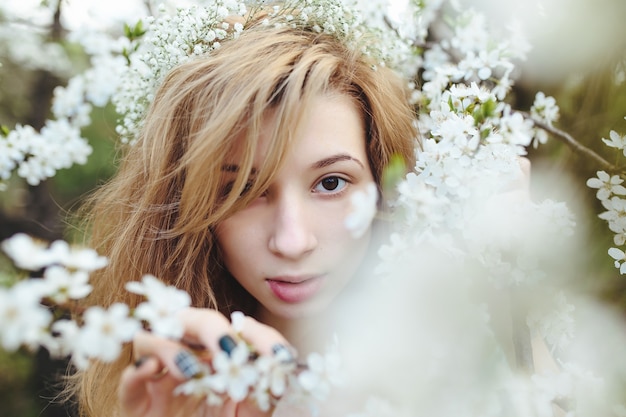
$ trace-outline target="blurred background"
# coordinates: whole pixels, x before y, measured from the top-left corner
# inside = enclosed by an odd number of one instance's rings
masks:
[[[620,155],[603,144],[600,138],[608,138],[610,129],[626,135],[626,24],[626,3],[622,0],[561,0],[520,2],[475,0],[466,2],[498,22],[515,14],[526,25],[533,48],[527,61],[520,64],[518,78],[509,99],[514,108],[528,111],[538,90],[555,97],[562,111],[557,127],[614,164]],[[84,25],[101,25],[114,33],[121,34],[124,21],[131,21],[145,10],[143,1],[124,0],[121,7],[112,0],[64,0],[58,1],[22,0],[4,0],[0,9],[0,124],[11,129],[17,124],[28,124],[38,129],[49,116],[50,103],[55,86],[65,84],[70,77],[88,64],[88,57],[75,45],[67,41],[68,31]],[[116,149],[115,125],[116,115],[111,107],[93,109],[92,123],[84,132],[94,150],[86,165],[76,165],[37,186],[30,186],[20,178],[11,178],[5,191],[0,192],[0,241],[20,231],[46,240],[63,239],[73,240],[77,231],[72,225],[72,214],[88,192],[114,174]],[[548,198],[565,200],[574,191],[586,204],[576,208],[577,221],[589,230],[588,255],[591,260],[582,286],[626,313],[626,278],[619,275],[607,254],[607,249],[613,245],[612,234],[597,214],[603,211],[595,195],[584,183],[599,169],[592,162],[576,154],[552,137],[548,143],[528,153],[535,169],[546,171],[556,176],[571,176],[573,190],[549,189],[549,195],[544,195],[542,184],[531,184],[537,199]],[[54,383],[56,374],[64,372],[65,362],[50,361],[45,352],[32,353],[24,352],[7,353],[0,350],[0,413],[4,416],[66,416],[71,410],[49,402],[55,396]],[[6,258],[0,258],[0,284],[10,284],[13,272]],[[43,35],[51,49],[43,51],[36,39]]]

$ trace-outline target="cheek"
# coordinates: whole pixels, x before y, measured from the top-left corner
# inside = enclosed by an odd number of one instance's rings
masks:
[[[248,262],[253,260],[258,254],[260,237],[256,235],[252,225],[247,225],[245,219],[239,219],[238,216],[233,216],[221,223],[216,229],[216,238],[223,259],[222,260],[227,269],[233,274],[237,273],[233,269],[245,268]]]
[[[360,263],[366,250],[369,246],[371,232],[367,232],[362,236],[356,239],[352,235],[345,225],[345,218],[350,210],[342,210],[335,212],[342,214],[333,216],[316,216],[316,227],[320,254],[337,264],[348,266]]]

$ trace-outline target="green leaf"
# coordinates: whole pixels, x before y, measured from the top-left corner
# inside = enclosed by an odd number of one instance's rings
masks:
[[[406,172],[406,163],[403,157],[398,154],[394,154],[387,165],[384,169],[382,176],[382,187],[384,192],[393,190],[398,182],[403,178]]]
[[[136,37],[140,37],[146,33],[146,31],[143,27],[143,23],[142,20],[139,20],[135,26],[134,31],[135,38]]]
[[[142,20],[140,20],[134,25],[136,26],[132,27],[125,23],[124,26],[124,33],[127,38],[132,41],[137,39],[144,35],[147,31],[144,29]]]
[[[127,38],[131,39],[132,37],[132,31],[130,27],[127,23],[124,23],[124,34]]]

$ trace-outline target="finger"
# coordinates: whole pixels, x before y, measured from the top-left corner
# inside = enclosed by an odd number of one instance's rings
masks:
[[[180,381],[191,378],[201,370],[200,361],[190,352],[188,348],[175,341],[156,336],[147,332],[139,332],[135,337],[133,341],[134,354],[136,359],[147,357],[146,364],[140,364],[139,369],[147,368],[153,372],[149,376],[153,378],[157,376],[165,369],[171,376]],[[152,365],[154,360],[157,364],[156,368]]]
[[[189,308],[184,310],[179,313],[179,317],[185,329],[184,339],[185,343],[194,344],[199,344],[213,352],[217,352],[221,349],[219,341],[224,335],[229,335],[234,336],[234,332],[230,323],[226,317],[217,311],[208,309]]]
[[[272,327],[259,322],[253,318],[246,315],[242,320],[240,333],[243,338],[254,346],[258,354],[271,355],[282,349],[287,349],[293,357],[295,355],[295,351],[281,333]]]
[[[276,349],[284,348],[290,346],[286,339],[275,329],[259,322],[251,317],[244,316],[236,331],[225,316],[214,310],[190,308],[181,312],[179,316],[185,328],[185,338],[199,342],[213,352],[221,350],[230,353],[237,344],[236,332],[253,346],[254,350],[260,354],[273,354]]]
[[[118,395],[122,404],[129,406],[138,404],[146,398],[148,394],[147,383],[159,372],[162,367],[158,359],[152,357],[146,359],[140,366],[130,365],[122,373],[119,386]]]
[[[162,402],[164,395],[172,392],[175,387],[181,382],[172,377],[167,368],[163,368],[159,360],[155,357],[151,357],[127,367],[123,372],[120,379],[120,383],[118,391],[118,397],[123,407],[128,410],[135,409],[134,415],[141,415],[145,414],[140,410],[147,410],[155,400]],[[155,392],[162,393],[155,397]]]
[[[132,415],[136,416],[153,414],[150,410],[159,410],[165,415],[173,415],[163,410],[180,407],[175,404],[183,399],[172,393],[181,381],[173,377],[173,373],[163,366],[159,359],[155,357],[145,357],[129,366],[122,373],[118,390],[119,403],[124,411],[121,415]]]

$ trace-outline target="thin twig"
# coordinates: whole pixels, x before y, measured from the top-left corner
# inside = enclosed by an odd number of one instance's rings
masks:
[[[145,0],[144,3],[145,6],[148,12],[148,15],[151,16],[155,16],[154,9],[153,11],[152,1],[150,0]]]
[[[517,291],[513,290],[510,296],[510,306],[512,330],[512,338],[515,355],[515,362],[518,370],[530,374],[534,373],[534,364],[531,340],[530,330],[526,321],[526,313],[524,309],[521,309],[520,295]]]
[[[519,112],[525,117],[533,122],[538,127],[545,130],[554,136],[558,140],[562,142],[572,149],[576,153],[590,158],[602,168],[610,172],[622,172],[623,168],[610,163],[594,151],[584,146],[569,133],[536,119],[526,112]]]

